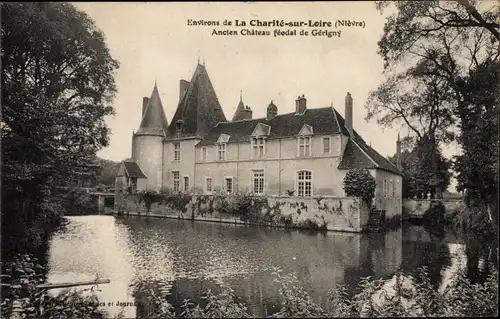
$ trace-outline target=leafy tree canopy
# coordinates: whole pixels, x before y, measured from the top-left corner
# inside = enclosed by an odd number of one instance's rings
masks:
[[[101,32],[87,15],[68,3],[38,3],[2,3],[1,46],[2,70],[2,117],[1,121],[2,155],[2,239],[6,236],[5,231],[19,230],[35,221],[57,216],[61,213],[55,205],[54,189],[93,173],[98,166],[94,161],[96,152],[108,144],[109,130],[103,118],[113,113],[112,101],[116,92],[114,72],[120,64],[111,57]],[[21,233],[13,237],[16,243],[21,237]],[[9,245],[13,243],[2,240],[2,245]]]
[[[112,100],[116,91],[113,73],[119,64],[110,55],[102,34],[86,14],[75,9],[73,5],[65,3],[3,3],[2,8],[2,102],[3,106],[2,129],[2,154],[4,162],[3,172],[6,180],[13,182],[42,180],[58,177],[65,179],[69,176],[93,166],[91,161],[96,151],[108,144],[108,129],[104,121],[104,116],[113,114]]]
[[[436,196],[440,197],[444,191],[448,188],[452,175],[450,169],[452,164],[442,154],[440,150],[436,146],[425,137],[420,141],[411,150],[405,150],[401,152],[401,158],[403,177],[402,192],[404,198],[411,198],[415,197],[420,198],[430,193],[433,198]],[[396,165],[396,154],[388,159]]]

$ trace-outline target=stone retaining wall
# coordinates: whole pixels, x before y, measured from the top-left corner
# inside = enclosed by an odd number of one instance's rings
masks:
[[[432,202],[437,201],[441,202],[444,206],[446,215],[452,214],[456,212],[462,211],[465,207],[465,202],[461,199],[403,199],[403,218],[407,219],[412,218],[423,218],[425,212],[429,209]]]
[[[238,207],[235,203],[238,197],[231,197],[200,195],[193,195],[184,207],[180,207],[178,201],[166,199],[151,203],[150,213],[154,216],[162,216],[172,218],[226,222],[242,221],[247,224],[267,225],[281,227],[313,228],[311,229],[356,232],[363,231],[368,221],[369,213],[368,207],[361,199],[355,198],[322,197],[314,198],[284,197],[252,197],[251,212],[242,217],[241,212],[235,213],[229,213],[218,210],[221,201],[229,202],[229,206]],[[115,211],[146,214],[146,207],[139,195],[133,194],[122,195],[122,200],[116,203]]]

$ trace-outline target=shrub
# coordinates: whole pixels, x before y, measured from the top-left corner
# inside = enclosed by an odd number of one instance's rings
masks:
[[[174,209],[182,212],[186,212],[187,206],[190,202],[192,198],[191,194],[186,193],[178,192],[176,193],[168,193],[164,196],[163,201],[167,203],[170,207]]]
[[[300,221],[298,226],[299,228],[315,230],[321,230],[321,226],[317,224],[317,223],[310,219],[305,219],[307,220]]]
[[[154,191],[149,190],[145,191],[138,192],[139,200],[141,203],[144,202],[147,212],[150,212],[152,204],[160,202],[165,204],[174,209],[182,212],[186,212],[186,207],[191,200],[191,195],[187,193],[177,192],[165,192],[161,193]]]
[[[276,313],[270,316],[273,318],[289,318],[293,317],[297,318],[314,317],[328,317],[328,314],[317,304],[313,300],[307,292],[303,288],[298,285],[297,277],[293,274],[282,276],[280,268],[276,268],[273,270],[274,282],[280,286],[279,293],[282,300],[281,309]]]
[[[160,199],[160,195],[158,192],[150,190],[145,190],[147,191],[141,191],[136,194],[139,196],[139,200],[141,203],[144,202],[146,209],[147,212],[150,212],[152,204]]]
[[[229,210],[229,204],[227,199],[226,196],[220,195],[216,195],[214,199],[214,203],[213,206],[214,210],[218,212],[220,214],[228,214]]]
[[[375,187],[376,189],[376,183],[374,178],[367,169],[350,169],[344,178],[343,183],[343,187],[345,192],[347,196],[351,196],[360,197],[370,206],[374,197]]]
[[[46,269],[41,265],[36,257],[32,254],[18,254],[10,260],[1,262],[2,270],[2,303],[1,307],[2,317],[8,318],[12,315],[14,308],[20,309],[19,317],[24,318],[59,318],[63,319],[70,318],[85,318],[98,317],[101,315],[98,310],[98,302],[95,285],[90,288],[80,289],[76,291],[72,291],[68,289],[62,290],[59,294],[55,295],[50,294],[48,290],[41,290],[36,288],[36,285],[45,281]]]
[[[280,215],[279,219],[279,223],[285,227],[286,228],[291,228],[293,225],[293,219],[291,215]]]

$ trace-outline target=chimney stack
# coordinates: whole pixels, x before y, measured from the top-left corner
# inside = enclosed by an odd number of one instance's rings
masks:
[[[277,112],[278,112],[276,104],[275,106],[272,100],[271,103],[268,105],[267,110],[266,119],[269,120],[277,116]]]
[[[401,149],[401,145],[400,136],[398,132],[398,136],[396,144],[396,167],[400,170],[402,170],[402,166]]]
[[[149,98],[147,97],[143,97],[142,110],[142,115],[143,117],[146,110],[147,105],[149,101]]]
[[[353,100],[349,92],[348,92],[345,98],[345,125],[350,134],[353,135]]]
[[[252,118],[252,114],[253,112],[248,105],[247,105],[244,110],[241,111],[240,119],[245,120],[251,120]]]
[[[296,115],[301,115],[305,113],[306,109],[306,101],[307,101],[303,93],[302,97],[300,96],[299,95],[296,101]]]
[[[182,99],[189,86],[190,82],[185,80],[180,80],[180,85],[179,98],[179,102]]]

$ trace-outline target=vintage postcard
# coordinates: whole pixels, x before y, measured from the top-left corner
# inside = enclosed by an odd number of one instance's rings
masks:
[[[2,264],[2,314],[7,318],[122,318],[303,317],[498,316],[498,127],[500,8],[497,1],[440,1],[232,2],[149,2],[1,3],[2,88]]]

